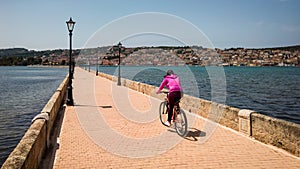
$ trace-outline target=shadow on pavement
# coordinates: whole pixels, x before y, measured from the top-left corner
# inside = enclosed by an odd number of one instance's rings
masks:
[[[112,106],[106,105],[102,106],[92,105],[80,105],[76,104],[73,106],[82,107],[95,107],[108,108],[112,108]]]
[[[206,132],[200,130],[196,128],[189,128],[188,132],[184,138],[185,139],[191,141],[198,141],[199,136],[200,137],[204,137],[206,136]],[[176,133],[176,130],[175,129],[171,127],[171,128],[168,129],[169,133],[170,132]]]
[[[206,135],[206,133],[205,132],[200,130],[196,128],[190,128],[186,136],[185,135],[185,139],[192,141],[198,141],[197,137],[198,138],[201,137],[205,137]]]
[[[51,131],[51,134],[49,140],[49,146],[47,146],[47,149],[40,163],[38,168],[41,169],[52,169],[54,164],[55,158],[56,153],[59,148],[59,138],[63,121],[65,115],[66,107],[64,106],[62,106],[58,112],[57,117],[56,115],[56,120],[54,121],[53,128]]]

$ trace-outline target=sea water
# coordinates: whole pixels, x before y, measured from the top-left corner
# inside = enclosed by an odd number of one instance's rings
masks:
[[[38,114],[51,97],[59,85],[68,74],[68,70],[64,68],[38,68],[22,66],[12,67],[4,67],[0,66],[0,136],[0,166],[1,166],[10,153],[15,147],[28,129],[34,116]]]

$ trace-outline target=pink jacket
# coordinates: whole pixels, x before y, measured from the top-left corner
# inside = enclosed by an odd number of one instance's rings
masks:
[[[165,76],[157,92],[158,93],[162,92],[161,91],[164,87],[165,85],[169,90],[169,92],[180,91],[182,91],[182,87],[181,86],[179,77],[174,74],[169,75]]]

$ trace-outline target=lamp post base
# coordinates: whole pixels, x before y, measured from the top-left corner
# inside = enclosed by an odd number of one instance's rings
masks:
[[[70,100],[68,99],[66,104],[69,106],[74,106],[74,104],[73,100]]]
[[[72,87],[70,86],[68,86],[67,91],[68,89],[68,94],[67,103],[65,103],[69,106],[74,106],[74,103],[72,93]]]

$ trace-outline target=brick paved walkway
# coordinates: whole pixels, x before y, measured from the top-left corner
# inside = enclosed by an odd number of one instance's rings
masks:
[[[190,123],[189,133],[187,137],[183,139],[176,134],[172,128],[167,128],[162,125],[158,118],[158,109],[159,101],[146,95],[131,90],[121,86],[117,86],[109,80],[96,76],[79,68],[76,68],[74,82],[73,80],[75,106],[66,108],[61,131],[59,138],[59,148],[56,153],[54,164],[54,168],[62,169],[69,168],[300,168],[300,159],[274,147],[263,144],[240,134],[230,129],[212,124],[197,116],[188,115]]]

